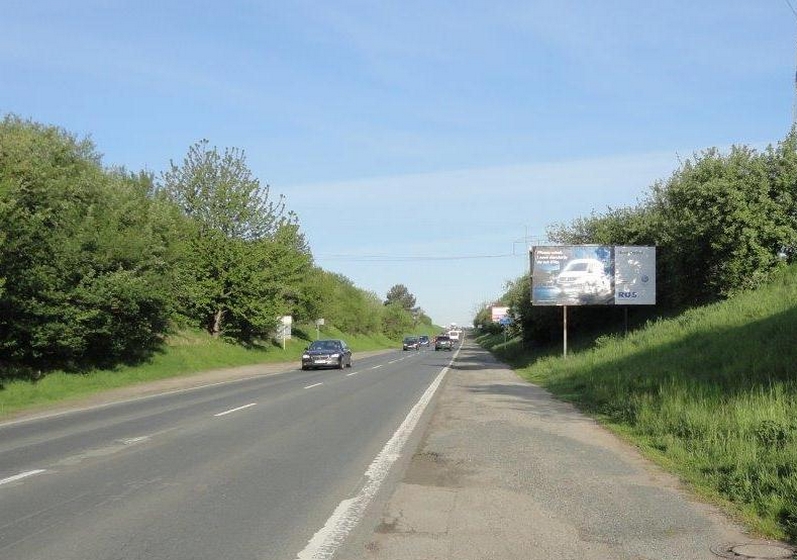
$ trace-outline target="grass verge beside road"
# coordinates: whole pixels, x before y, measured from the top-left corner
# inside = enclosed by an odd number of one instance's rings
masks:
[[[86,396],[111,389],[173,377],[189,375],[208,370],[264,363],[295,362],[298,366],[302,351],[316,335],[315,327],[294,329],[294,334],[299,336],[286,341],[285,348],[271,344],[258,347],[247,348],[217,340],[200,331],[183,331],[171,337],[161,350],[147,362],[133,366],[122,366],[109,370],[95,370],[82,373],[52,372],[38,381],[14,380],[0,383],[0,419],[18,411],[47,405]],[[331,327],[320,331],[321,338],[343,338],[355,352],[400,347],[400,343],[383,336],[347,335]]]
[[[672,320],[662,320],[624,337],[602,337],[591,348],[574,352],[566,359],[554,355],[540,357],[523,350],[518,339],[505,342],[502,336],[480,338],[480,343],[514,366],[521,376],[550,390],[557,397],[571,402],[638,446],[648,456],[680,476],[701,495],[725,507],[763,535],[797,543],[797,349],[797,269],[791,267],[766,288],[746,293],[719,304],[691,310]]]

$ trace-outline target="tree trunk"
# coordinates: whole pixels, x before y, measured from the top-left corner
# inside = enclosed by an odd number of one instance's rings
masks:
[[[215,339],[220,335],[222,319],[224,314],[224,310],[220,308],[214,313],[213,322],[211,328],[210,333]]]

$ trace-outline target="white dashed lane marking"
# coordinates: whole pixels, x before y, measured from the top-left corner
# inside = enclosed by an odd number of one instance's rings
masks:
[[[256,406],[257,403],[249,403],[249,404],[238,407],[218,413],[213,416],[218,417],[219,417],[239,411],[248,408],[255,406]]]
[[[37,469],[35,470],[27,471],[13,476],[2,479],[0,479],[0,485],[8,484],[32,476],[46,472],[44,469]]]

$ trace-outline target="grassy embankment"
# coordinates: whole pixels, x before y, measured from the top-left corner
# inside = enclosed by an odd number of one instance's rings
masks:
[[[740,295],[722,303],[688,311],[675,319],[659,321],[625,337],[601,337],[592,348],[575,352],[566,359],[552,356],[536,357],[522,351],[517,340],[505,343],[502,336],[484,338],[479,341],[515,366],[520,375],[571,402],[641,448],[643,452],[690,484],[699,494],[723,506],[765,536],[797,542],[797,268],[791,267],[765,288]]]
[[[111,370],[95,370],[80,374],[59,372],[53,372],[36,382],[17,380],[0,383],[0,419],[14,412],[86,396],[110,389],[172,377],[194,374],[201,371],[262,363],[294,362],[298,365],[301,352],[317,334],[314,325],[294,329],[294,338],[286,342],[285,348],[271,344],[253,348],[246,348],[215,339],[201,332],[182,332],[169,338],[162,350],[145,363],[133,366],[121,366]],[[321,338],[341,338],[347,341],[355,353],[366,351],[400,347],[400,342],[380,335],[348,335],[328,326],[320,331]],[[437,327],[428,327],[429,333],[438,332]],[[426,331],[421,328],[418,332],[422,334]]]

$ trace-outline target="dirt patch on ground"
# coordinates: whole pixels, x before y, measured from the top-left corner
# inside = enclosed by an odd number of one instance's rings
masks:
[[[469,472],[461,461],[453,461],[448,459],[436,452],[425,451],[414,455],[406,472],[404,482],[410,484],[451,488],[461,487],[463,479]]]

